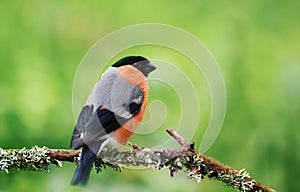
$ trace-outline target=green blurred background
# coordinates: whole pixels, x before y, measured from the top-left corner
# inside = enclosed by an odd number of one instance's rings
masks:
[[[86,2],[76,1],[0,1],[0,148],[18,148],[36,145],[52,148],[68,148],[71,133],[75,124],[72,107],[72,90],[75,73],[79,63],[87,51],[98,39],[119,28],[138,23],[155,22],[173,25],[188,31],[201,40],[210,50],[218,62],[223,73],[227,92],[227,110],[223,128],[217,140],[207,154],[238,169],[245,168],[257,180],[280,191],[300,191],[300,154],[299,150],[300,138],[299,130],[300,118],[300,40],[299,36],[300,32],[300,1],[233,1],[227,2],[215,1],[150,1],[146,2],[129,0],[116,2],[108,1],[90,1]],[[15,172],[8,174],[0,172],[0,191],[142,191],[236,191],[216,181],[206,179],[200,184],[186,179],[182,172],[174,178],[169,178],[168,171],[138,170],[126,169],[120,173],[109,170],[99,174],[92,173],[88,186],[83,189],[69,186],[69,182],[75,168],[71,163],[65,163],[63,168],[58,169],[53,166],[50,173]],[[165,59],[176,60],[169,52]],[[145,147],[152,138],[145,139]],[[209,118],[209,112],[204,112],[204,117]],[[154,92],[156,98],[160,96],[158,91]],[[136,51],[147,55],[147,51]],[[162,130],[162,137],[168,138]],[[148,55],[155,56],[153,51]],[[141,141],[135,139],[142,145]]]

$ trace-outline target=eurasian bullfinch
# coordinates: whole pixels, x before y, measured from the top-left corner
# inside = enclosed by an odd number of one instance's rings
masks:
[[[82,147],[82,151],[78,165],[71,181],[71,185],[86,185],[94,162],[97,155],[104,147],[108,147],[114,149],[125,145],[134,133],[142,119],[146,108],[148,97],[148,82],[147,78],[150,72],[157,68],[147,59],[141,56],[129,56],[121,59],[115,63],[103,73],[102,77],[95,85],[80,113],[78,120],[71,139],[71,147],[78,149]]]

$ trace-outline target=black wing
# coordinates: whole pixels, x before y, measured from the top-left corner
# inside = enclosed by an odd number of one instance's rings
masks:
[[[84,129],[85,125],[88,121],[89,119],[92,115],[94,106],[92,105],[87,105],[83,107],[81,111],[78,119],[77,124],[73,132],[71,141],[70,146],[76,149],[77,149],[84,145],[84,143],[82,139],[81,138],[81,134]]]
[[[140,87],[136,86],[133,89],[129,98],[129,104],[124,104],[128,106],[124,106],[132,115],[131,117],[127,118],[117,115],[111,111],[101,106],[95,111],[97,112],[92,113],[93,109],[93,105],[84,106],[79,116],[77,124],[73,132],[71,143],[71,147],[77,149],[81,147],[86,144],[96,143],[103,139],[103,135],[104,136],[114,131],[120,127],[124,124],[140,111],[143,102],[144,96],[142,91]]]

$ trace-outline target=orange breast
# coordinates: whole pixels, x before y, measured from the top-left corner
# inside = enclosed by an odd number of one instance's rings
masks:
[[[138,127],[143,118],[147,103],[148,99],[148,82],[145,76],[137,69],[131,66],[122,66],[124,67],[119,67],[119,71],[121,75],[122,78],[129,83],[132,84],[138,85],[142,90],[144,95],[144,99],[141,108],[140,112],[137,113],[133,118],[128,121],[121,127],[115,131],[111,133],[113,138],[121,145],[125,145]]]

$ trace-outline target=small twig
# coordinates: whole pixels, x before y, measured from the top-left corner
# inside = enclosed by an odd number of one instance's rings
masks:
[[[184,148],[189,148],[189,145],[177,132],[170,128],[169,128],[166,130],[168,134],[172,137]]]
[[[194,143],[188,144],[176,131],[169,129],[166,131],[179,143],[181,147],[176,149],[164,149],[160,150],[156,149],[148,149],[131,144],[133,150],[123,152],[104,150],[100,153],[100,156],[95,163],[95,168],[97,172],[108,166],[116,169],[117,170],[124,166],[143,166],[158,169],[165,167],[169,168],[171,176],[174,176],[178,171],[182,170],[188,173],[188,178],[193,178],[200,182],[203,178],[205,176],[216,179],[240,191],[248,191],[255,192],[257,191],[272,192],[276,191],[251,178],[245,170],[237,170],[227,165],[225,165],[210,157],[200,153],[194,150]],[[77,162],[81,152],[80,150],[52,149],[49,149],[45,147],[41,148],[35,146],[30,149],[14,149],[4,150],[0,148],[0,171],[4,170],[9,173],[12,169],[23,170],[31,170],[38,171],[49,170],[49,165],[51,164],[61,165],[60,161]]]

